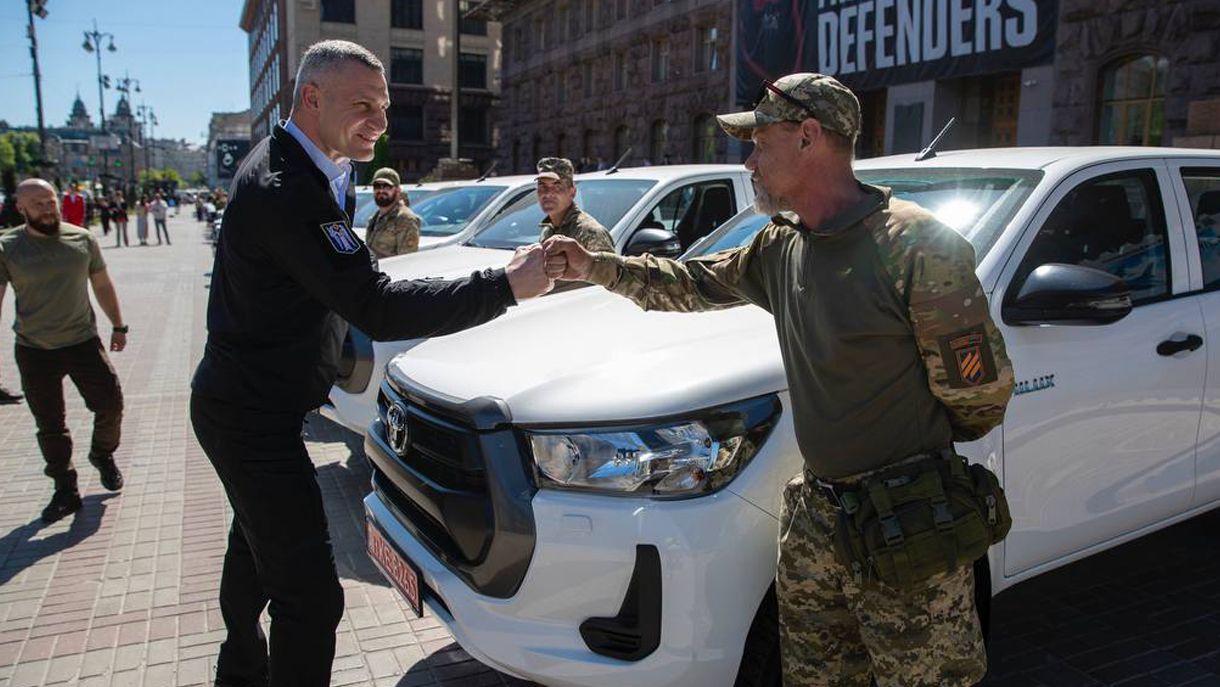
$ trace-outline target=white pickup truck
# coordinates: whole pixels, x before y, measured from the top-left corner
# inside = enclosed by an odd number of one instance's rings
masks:
[[[780,488],[800,467],[782,364],[770,315],[752,305],[699,314],[644,312],[625,299],[591,286],[555,296],[473,330],[423,343],[392,361],[364,447],[374,467],[373,491],[366,499],[370,554],[413,606],[428,605],[470,654],[499,670],[548,685],[779,685],[773,594]],[[958,450],[1001,475],[1015,520],[1010,536],[976,566],[984,616],[991,596],[1032,576],[1220,506],[1220,374],[1220,262],[1220,152],[1096,147],[957,151],[917,163],[909,156],[861,161],[856,173],[932,210],[975,245],[979,276],[1014,363],[1018,383],[1002,427]],[[742,216],[693,248],[700,253],[745,243],[765,220]],[[701,466],[704,479],[672,479],[678,468]]]
[[[576,175],[577,205],[600,221],[608,229],[618,251],[628,255],[648,252],[675,256],[754,201],[748,172],[739,165],[674,165],[629,168]],[[477,270],[506,266],[515,248],[537,242],[542,212],[537,205],[533,176],[515,177],[514,200],[489,219],[480,219],[475,230],[464,230],[456,243],[380,261],[381,269],[394,279],[464,277]],[[418,340],[375,342],[353,328],[345,342],[339,377],[321,411],[327,417],[362,435],[376,414],[376,399],[387,361],[416,344]],[[468,186],[456,191],[440,192],[424,201],[425,205],[443,203],[449,194],[472,192]],[[514,308],[513,313],[534,307],[535,300]]]

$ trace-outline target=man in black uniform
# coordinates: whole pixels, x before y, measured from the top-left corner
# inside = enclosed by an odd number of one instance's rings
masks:
[[[235,176],[217,251],[207,315],[209,339],[192,384],[191,415],[196,434],[225,488],[235,513],[220,586],[220,603],[228,634],[218,657],[216,685],[328,685],[335,644],[334,631],[343,613],[343,594],[335,569],[320,490],[300,433],[305,413],[324,402],[333,380],[348,321],[376,339],[402,339],[450,333],[491,320],[521,299],[542,294],[553,285],[543,271],[544,253],[539,246],[519,250],[505,269],[484,271],[456,281],[393,281],[376,271],[366,246],[351,232],[350,219],[354,204],[350,160],[371,160],[375,141],[386,129],[387,89],[382,64],[363,47],[343,41],[326,41],[312,46],[301,59],[290,118],[252,149]],[[268,602],[272,623],[270,654],[258,620]]]

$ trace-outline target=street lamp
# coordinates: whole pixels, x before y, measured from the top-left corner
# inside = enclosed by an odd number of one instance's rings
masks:
[[[41,88],[41,75],[38,57],[38,46],[34,20],[35,16],[45,19],[48,13],[45,8],[46,0],[27,0],[27,6],[28,24],[27,31],[30,42],[30,53],[32,61],[36,100],[36,107],[40,149],[40,166],[47,164],[46,135],[45,129]]]
[[[86,52],[96,53],[99,100],[99,111],[102,135],[107,137],[104,101],[104,89],[109,87],[108,77],[103,76],[101,63],[102,43],[102,38],[108,38],[108,45],[106,50],[112,53],[116,51],[113,34],[99,31],[97,25],[96,18],[93,22],[93,31],[83,31],[84,39],[82,47]],[[103,146],[102,151],[103,162],[101,180],[104,191],[106,187],[105,178],[109,172],[107,147]]]
[[[120,92],[127,98],[129,107],[131,100],[130,94],[133,90],[137,93],[141,92],[139,80],[130,78],[125,71],[124,77],[115,79],[115,90]],[[127,132],[129,159],[129,176],[131,187],[131,192],[134,197],[135,194],[136,174],[134,160],[134,139],[130,130]]]

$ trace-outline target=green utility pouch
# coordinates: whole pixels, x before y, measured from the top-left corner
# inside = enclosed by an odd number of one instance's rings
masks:
[[[835,541],[836,558],[854,572],[858,583],[866,584],[874,579],[897,589],[916,588],[937,574],[951,572],[982,557],[991,545],[1004,539],[1012,523],[1006,499],[995,474],[982,465],[971,464],[951,451],[884,469],[851,487],[832,488],[840,506]]]

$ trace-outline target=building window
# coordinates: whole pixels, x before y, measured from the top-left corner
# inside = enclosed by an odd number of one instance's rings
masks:
[[[596,25],[596,14],[597,0],[584,0],[584,23],[587,31],[591,31],[595,29]]]
[[[569,27],[568,29],[570,38],[579,38],[582,34],[581,13],[578,5],[575,5],[570,8],[565,7],[565,12],[570,12],[569,17]]]
[[[566,156],[566,134],[562,133],[558,133],[556,141],[556,156],[561,158]]]
[[[586,129],[582,138],[582,157],[590,164],[594,164],[594,145],[596,133],[592,130]]]
[[[486,110],[482,108],[461,108],[459,114],[459,134],[460,142],[482,145],[488,143],[488,136]]]
[[[391,24],[393,28],[423,29],[423,0],[391,0]]]
[[[389,132],[392,139],[396,140],[415,141],[424,139],[424,115],[422,106],[395,106],[390,111]]]
[[[663,120],[657,120],[652,125],[650,135],[650,148],[649,153],[650,159],[653,164],[663,164],[668,163],[667,155],[668,141],[668,123]]]
[[[715,118],[709,114],[704,114],[697,117],[694,121],[694,128],[692,158],[693,163],[712,163],[716,161],[717,127]]]
[[[321,5],[321,20],[327,22],[352,23],[356,23],[355,12],[355,0],[322,0]]]
[[[546,43],[545,18],[541,16],[534,19],[534,35],[536,43],[536,49],[541,51],[546,49]]]
[[[566,5],[560,5],[557,12],[557,36],[559,42],[565,42],[571,37],[575,35],[575,31],[569,34],[569,7]]]
[[[556,73],[554,78],[555,80],[555,92],[556,104],[564,104],[566,101],[566,76],[562,73]]]
[[[411,48],[391,48],[391,82],[402,84],[422,84],[423,50]]]
[[[459,83],[462,88],[487,89],[487,55],[462,53],[459,60]]]
[[[707,71],[712,72],[719,71],[721,67],[718,46],[718,27],[705,27],[698,30],[698,35],[696,43],[695,70],[700,72]]]
[[[1103,68],[1100,81],[1100,111],[1097,144],[1144,145],[1156,146],[1162,143],[1164,124],[1164,96],[1168,65],[1167,58],[1151,55],[1134,55],[1119,59]]]
[[[631,133],[629,127],[625,125],[621,125],[615,130],[614,139],[614,158],[616,162],[622,158],[630,146]]]
[[[626,52],[620,52],[615,54],[614,61],[614,90],[617,92],[625,89],[627,78],[628,64]]]
[[[653,82],[661,82],[666,80],[669,70],[669,42],[666,40],[658,40],[653,43],[652,56],[652,78]]]
[[[462,16],[459,22],[459,28],[461,34],[483,36],[487,35],[487,20],[480,18],[468,18],[464,15],[470,10],[470,2],[464,0],[460,5],[460,9]]]
[[[524,27],[518,26],[514,29],[513,47],[513,54],[514,60],[520,62],[524,57],[526,49],[526,41]]]
[[[592,96],[593,88],[593,65],[592,61],[586,61],[583,66],[583,94],[586,99]]]
[[[627,17],[628,9],[628,0],[617,0],[616,4],[617,6],[616,16],[618,20],[622,20]]]

